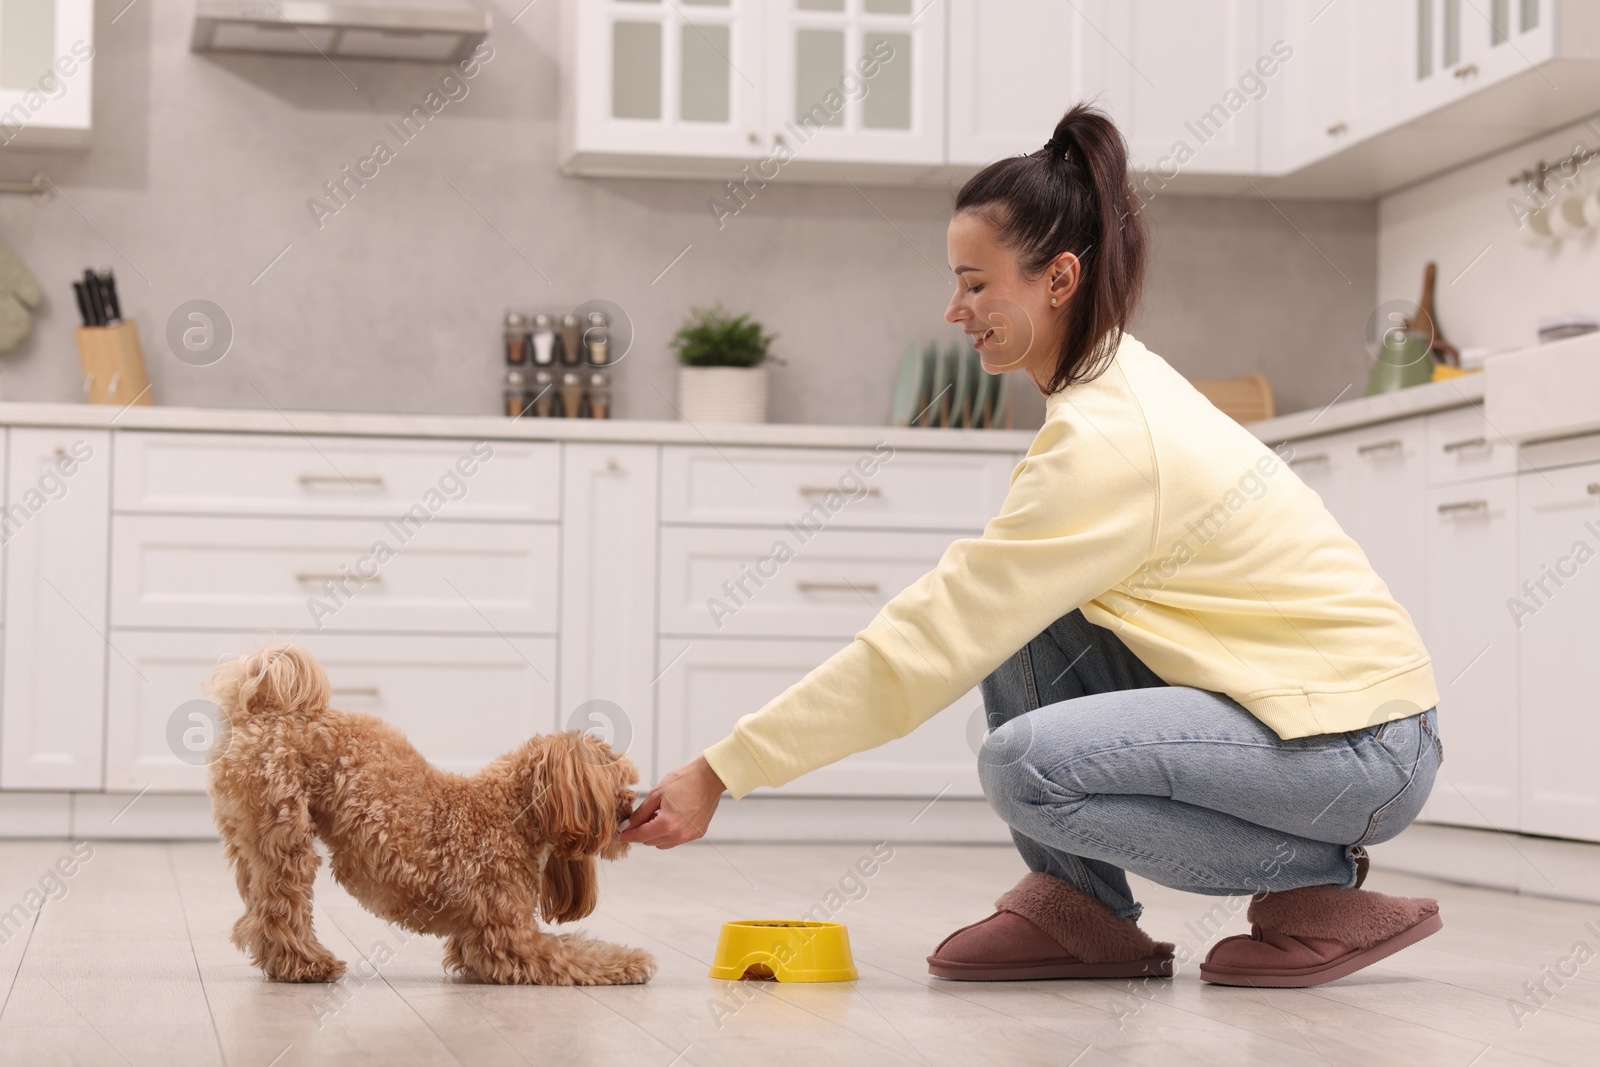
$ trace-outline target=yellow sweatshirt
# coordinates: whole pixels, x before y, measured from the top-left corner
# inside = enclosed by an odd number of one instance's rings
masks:
[[[811,770],[903,736],[958,699],[1057,619],[1080,606],[1088,621],[1111,630],[1165,682],[1228,694],[1284,739],[1359,729],[1433,707],[1439,702],[1429,656],[1410,617],[1308,486],[1288,467],[1289,445],[1276,454],[1203,397],[1173,367],[1127,334],[1104,374],[1048,397],[1044,423],[1012,477],[1003,506],[979,537],[955,540],[935,568],[891,600],[849,645],[752,715],[704,754],[735,798],[763,785],[780,786]]]

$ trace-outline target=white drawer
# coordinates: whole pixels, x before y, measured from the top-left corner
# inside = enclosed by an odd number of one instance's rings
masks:
[[[286,637],[319,629],[416,632],[555,633],[559,526],[547,524],[433,523],[412,530],[408,540],[396,523],[367,520],[117,515],[112,522],[111,624],[116,627],[271,629]],[[347,583],[331,594],[323,583],[344,573],[376,575],[376,581]],[[382,563],[380,544],[393,554]]]
[[[978,531],[1000,510],[1015,464],[1008,454],[897,452],[881,445],[879,450],[666,447],[662,454],[662,521],[669,523],[793,525],[808,527],[931,529]]]
[[[934,567],[953,538],[944,533],[902,533],[825,529],[804,541],[787,529],[664,527],[661,531],[660,627],[662,634],[849,638],[863,628],[887,601]]]
[[[658,682],[658,743],[661,768],[676,768],[726,736],[741,716],[756,711],[822,663],[848,641],[697,639],[693,641],[663,639],[657,661],[665,667]],[[929,799],[939,795],[974,797],[983,795],[977,774],[977,750],[986,732],[981,694],[975,689],[908,735],[805,775],[777,791],[784,795],[908,796]]]
[[[447,520],[556,520],[559,515],[559,446],[547,443],[387,439],[124,431],[117,434],[114,506],[118,511],[156,513],[258,514],[344,517],[393,516],[421,506],[435,518]]]
[[[1427,482],[1430,488],[1480,478],[1514,474],[1517,468],[1517,450],[1487,423],[1481,406],[1470,406],[1427,415],[1426,420]]]
[[[469,774],[533,734],[555,730],[555,639],[546,637],[382,636],[337,635],[324,633],[293,638],[321,660],[334,688],[332,705],[349,710],[370,711],[400,727],[423,755],[443,769]],[[205,767],[179,758],[178,751],[196,760],[185,746],[184,730],[196,730],[187,740],[203,753],[209,747],[208,726],[177,711],[185,703],[203,699],[201,687],[219,660],[277,642],[273,636],[190,632],[112,631],[115,653],[110,657],[107,756],[107,789],[203,792]],[[168,737],[177,716],[176,743]]]

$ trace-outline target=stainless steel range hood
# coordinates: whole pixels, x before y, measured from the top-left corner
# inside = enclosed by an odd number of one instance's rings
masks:
[[[463,0],[332,0],[198,0],[191,46],[192,51],[220,51],[447,62],[464,59],[485,39],[491,28],[491,15],[468,6]]]

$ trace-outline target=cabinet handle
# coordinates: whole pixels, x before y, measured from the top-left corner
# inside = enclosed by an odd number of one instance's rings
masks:
[[[330,694],[343,694],[376,697],[380,695],[379,687],[375,686],[330,686]]]
[[[1329,454],[1324,452],[1300,457],[1293,457],[1287,461],[1287,465],[1293,467],[1301,464],[1318,463],[1325,463],[1329,461]]]
[[[1386,441],[1359,446],[1357,450],[1359,455],[1367,455],[1379,452],[1391,452],[1403,448],[1403,442],[1399,439],[1391,439]]]
[[[381,489],[384,485],[384,480],[381,476],[373,475],[347,477],[338,475],[302,474],[298,480],[302,487],[308,488],[314,485],[327,484],[343,486],[359,486],[363,485]]]
[[[1447,453],[1465,449],[1485,447],[1488,443],[1484,436],[1446,443],[1442,446],[1442,450]]]
[[[1478,75],[1478,69],[1475,64],[1470,63],[1457,69],[1453,73],[1456,78],[1464,80]]]
[[[1487,510],[1487,500],[1480,499],[1468,501],[1438,505],[1438,513],[1442,515],[1469,511],[1473,512]]]
[[[1586,486],[1588,495],[1600,495],[1600,483],[1590,483]]]
[[[1340,121],[1328,127],[1326,131],[1327,135],[1334,137],[1340,136],[1348,132],[1348,127],[1346,122]]]
[[[837,493],[841,495],[847,495],[837,487],[829,487],[803,486],[798,489],[799,494],[803,496],[811,496],[826,495],[832,493]],[[879,490],[875,487],[868,487],[863,495],[871,497],[880,496]]]
[[[620,470],[620,462],[614,457],[608,457],[605,461],[604,467],[606,471],[613,472]]]
[[[844,591],[879,592],[879,583],[821,582],[801,580],[796,582],[796,587],[799,592]]]
[[[346,574],[334,572],[296,572],[295,577],[296,583],[310,583],[332,581],[355,580],[363,584],[376,584],[382,582],[381,574],[376,573],[370,578],[359,575]]]
[[[775,146],[782,146],[786,144],[785,138],[782,133],[775,133],[773,136],[773,142]]]

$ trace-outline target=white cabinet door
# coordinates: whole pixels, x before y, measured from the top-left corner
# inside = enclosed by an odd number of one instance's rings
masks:
[[[1438,726],[1446,753],[1422,819],[1505,831],[1518,829],[1518,700],[1517,627],[1505,603],[1516,594],[1516,477],[1502,477],[1429,490],[1427,502],[1429,649],[1440,694]]]
[[[1426,451],[1424,419],[1417,417],[1340,434],[1340,445],[1348,450],[1345,466],[1350,478],[1343,514],[1334,512],[1343,527],[1360,545],[1374,569],[1425,637],[1428,632],[1427,602]]]
[[[764,155],[763,88],[763,5],[757,0],[684,0],[567,0],[564,13],[569,65],[563,73],[563,106],[572,108],[573,151],[693,157]]]
[[[1106,105],[1128,139],[1132,167],[1165,174],[1177,168],[1187,173],[1253,174],[1259,171],[1258,137],[1261,99],[1268,89],[1242,80],[1263,52],[1259,40],[1260,0],[1124,0],[1110,5],[1103,31],[1109,49]],[[1181,142],[1193,156],[1180,161],[1174,151]]]
[[[1554,56],[1556,39],[1553,0],[1408,0],[1406,6],[1410,16],[1403,40],[1408,47],[1404,58],[1398,121],[1415,118],[1521,72]]]
[[[329,677],[333,707],[373,713],[401,728],[418,752],[443,770],[470,774],[531,736],[555,728],[555,639],[547,637],[368,635],[304,634],[293,639],[318,657]],[[149,788],[162,792],[202,792],[216,726],[214,706],[207,707],[200,689],[220,660],[279,642],[277,636],[180,631],[147,632],[117,631],[112,634],[121,655],[111,658],[106,788],[134,792]]]
[[[1519,476],[1520,518],[1516,599],[1505,606],[1516,618],[1520,665],[1521,831],[1600,841],[1600,777],[1594,762],[1600,750],[1600,657],[1596,657],[1595,640],[1600,631],[1600,464],[1528,472]]]
[[[106,660],[114,651],[107,641],[107,577],[111,444],[109,432],[66,429],[10,429],[4,533],[4,674],[0,710],[0,787],[11,789],[97,789],[101,787]]]
[[[828,658],[849,641],[725,639],[662,640],[658,659],[665,666],[659,683],[661,767],[669,769],[681,765],[727,735],[741,716],[759,709]],[[777,791],[782,795],[922,796],[981,796],[976,753],[986,730],[981,696],[975,689],[907,736],[811,772]]]
[[[564,446],[563,508],[560,633],[561,637],[560,708],[564,727],[591,729],[630,756],[648,784],[660,773],[653,768],[654,732],[655,623],[659,447],[652,445],[569,444]]]
[[[1096,25],[1104,21],[1104,0],[1073,4],[1047,0],[949,0],[949,162],[981,166],[1003,156],[1033,152],[1042,147],[1067,109],[1081,101],[1095,101],[1106,87],[1111,63],[1119,78],[1126,81],[1126,64],[1109,49]]]
[[[1291,0],[1283,4],[1269,4],[1264,10],[1263,51],[1281,39],[1292,51],[1269,90],[1263,134],[1263,169],[1270,173],[1286,173],[1338,152],[1395,124],[1403,62],[1405,8],[1391,0]]]
[[[89,140],[92,106],[92,62],[94,55],[94,0],[56,0],[52,3],[12,1],[0,13],[0,125],[0,147],[25,148],[86,147]]]
[[[926,0],[765,0],[766,64],[761,76],[766,87],[768,136],[787,145],[796,158],[819,161],[941,164],[945,159],[946,13],[941,7],[930,10]]]

